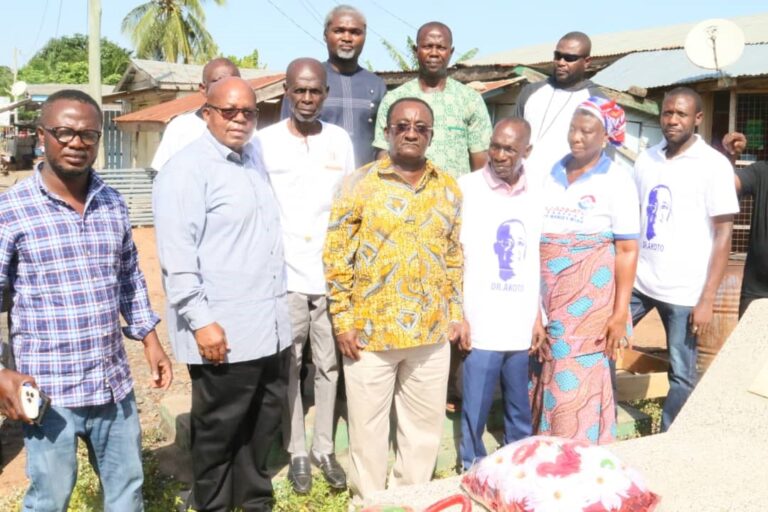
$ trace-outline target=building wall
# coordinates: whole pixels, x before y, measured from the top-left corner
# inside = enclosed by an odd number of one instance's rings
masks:
[[[140,130],[136,131],[122,130],[122,163],[120,167],[125,168],[149,167],[152,159],[160,142],[162,132],[153,131]],[[197,94],[197,92],[183,91],[159,91],[156,89],[134,92],[122,99],[122,115],[132,112],[191,94]]]
[[[133,161],[131,167],[136,168],[143,168],[150,167],[152,160],[161,140],[161,132],[151,131],[140,131],[135,133],[135,137]]]

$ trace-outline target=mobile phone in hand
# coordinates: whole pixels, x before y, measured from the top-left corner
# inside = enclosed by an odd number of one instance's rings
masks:
[[[25,414],[35,425],[41,425],[43,417],[49,408],[51,403],[51,399],[44,392],[33,386],[29,383],[26,383],[21,386],[20,396],[22,407]]]

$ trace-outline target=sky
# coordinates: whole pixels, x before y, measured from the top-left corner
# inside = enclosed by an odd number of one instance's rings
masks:
[[[564,33],[575,30],[596,34],[698,21],[710,18],[743,16],[768,11],[768,3],[764,0],[668,0],[620,1],[590,0],[586,3],[576,0],[506,0],[437,1],[420,0],[348,0],[367,16],[368,33],[361,63],[370,62],[377,71],[398,69],[379,40],[383,37],[404,51],[407,36],[414,36],[419,25],[436,19],[447,24],[453,29],[456,56],[472,48],[479,48],[479,56],[518,47],[556,41]],[[245,56],[257,48],[263,61],[270,69],[282,71],[293,58],[308,56],[323,60],[328,56],[322,38],[324,16],[339,2],[331,0],[227,0],[223,7],[209,0],[203,2],[206,13],[206,26],[224,55]],[[13,66],[13,49],[18,48],[18,66],[23,66],[50,38],[87,32],[87,0],[2,0],[4,25],[0,32],[0,65]],[[143,0],[102,0],[102,35],[128,49],[132,49],[131,40],[120,32],[122,18]]]

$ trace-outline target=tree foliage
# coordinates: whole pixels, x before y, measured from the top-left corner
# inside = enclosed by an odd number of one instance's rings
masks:
[[[381,42],[394,62],[401,71],[414,71],[418,70],[418,59],[414,48],[416,45],[415,41],[408,35],[406,42],[407,51],[403,52],[386,39],[382,38]],[[478,52],[479,48],[473,48],[461,54],[454,60],[454,64],[466,61],[474,57]]]
[[[416,44],[409,35],[406,44],[407,51],[403,54],[397,47],[386,39],[382,38],[381,42],[386,49],[390,57],[396,64],[401,71],[412,71],[418,69],[418,61],[415,53],[412,48]]]
[[[170,62],[195,63],[204,63],[218,54],[218,48],[209,32],[205,29],[205,13],[203,7],[206,0],[151,0],[137,6],[126,15],[122,22],[122,32],[128,35],[133,43],[137,57]],[[227,0],[211,0],[218,5],[224,5]]]
[[[258,49],[254,49],[252,53],[243,57],[239,58],[235,56],[228,56],[227,58],[240,68],[247,69],[266,69],[266,64],[261,62],[259,53]]]
[[[88,83],[88,37],[82,34],[76,34],[72,36],[65,36],[51,40],[30,59],[25,66],[19,70],[18,79],[31,83],[54,83],[77,84]],[[103,37],[101,43],[101,61],[102,83],[109,84],[117,84],[130,62],[130,51],[123,48]]]
[[[11,69],[7,66],[0,66],[0,96],[10,96],[10,89],[12,85],[13,81],[13,74]]]

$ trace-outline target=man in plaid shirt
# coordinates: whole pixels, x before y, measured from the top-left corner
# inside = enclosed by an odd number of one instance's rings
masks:
[[[66,510],[77,475],[77,437],[84,438],[104,492],[105,510],[143,511],[140,427],[129,364],[121,335],[142,341],[153,379],[152,387],[167,389],[172,379],[172,367],[154,331],[159,318],[151,311],[145,281],[138,267],[138,255],[132,239],[126,204],[118,192],[107,186],[92,169],[98,150],[103,115],[93,98],[79,91],[66,90],[51,95],[42,107],[38,135],[45,145],[45,161],[41,169],[0,196],[0,288],[10,281],[13,291],[11,343],[18,371],[0,367],[0,412],[11,418],[23,421],[30,486],[24,499],[24,510],[46,511]],[[20,401],[20,389],[27,382],[51,396],[52,406],[37,426],[24,414]],[[120,331],[120,313],[127,325]]]

